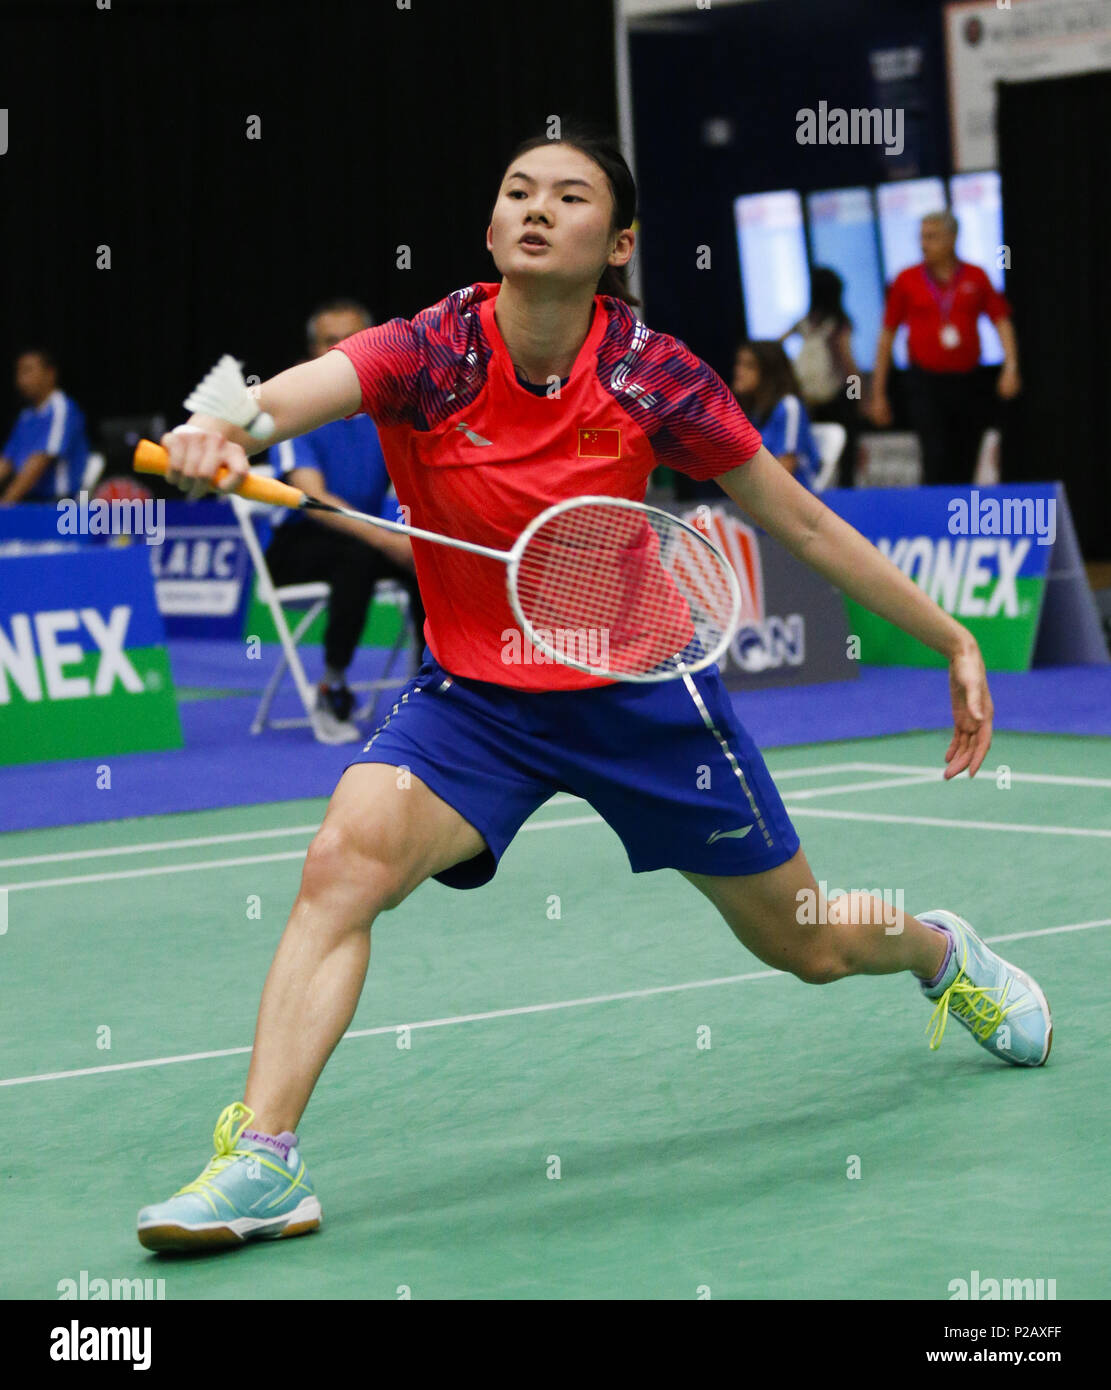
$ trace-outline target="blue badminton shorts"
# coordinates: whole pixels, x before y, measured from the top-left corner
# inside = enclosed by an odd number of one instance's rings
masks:
[[[670,868],[708,875],[748,875],[771,869],[794,857],[800,842],[762,757],[738,719],[715,666],[685,678],[650,684],[619,683],[577,691],[529,692],[450,675],[425,651],[423,664],[352,765],[373,762],[407,768],[481,833],[487,850],[434,876],[445,885],[462,889],[478,887],[494,877],[499,860],[525,821],[556,792],[572,793],[588,802],[620,837],[634,873]]]

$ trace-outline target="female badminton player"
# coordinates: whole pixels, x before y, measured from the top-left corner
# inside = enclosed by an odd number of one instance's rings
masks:
[[[622,839],[634,873],[673,867],[710,900],[745,947],[769,965],[819,985],[857,974],[910,973],[934,1008],[932,1047],[952,1014],[1001,1062],[1038,1067],[1050,1052],[1051,1020],[1044,994],[1029,976],[1000,958],[951,909],[904,915],[862,892],[824,901],[764,760],[737,719],[715,667],[659,684],[629,684],[550,662],[528,661],[507,600],[503,565],[416,539],[413,554],[427,613],[425,663],[338,784],[306,858],[300,888],[264,986],[243,1099],[227,1105],[216,1124],[214,1156],[197,1179],[138,1215],[138,1239],[151,1250],[231,1247],[253,1238],[295,1236],[318,1228],[322,1211],[295,1132],[322,1070],[353,1017],[368,967],[372,923],[430,877],[461,890],[484,884],[524,821],[557,790],[570,791],[590,802]],[[183,431],[163,436],[172,481],[192,494],[239,483],[252,451],[361,411],[375,420],[396,491],[416,527],[504,549],[548,505],[588,493],[640,501],[657,463],[716,483],[764,531],[841,590],[943,655],[948,660],[954,724],[944,777],[977,772],[990,746],[993,709],[981,654],[971,634],[776,462],[720,377],[676,338],[648,330],[630,308],[623,271],[634,250],[635,188],[629,169],[612,142],[568,134],[522,143],[506,166],[485,236],[501,281],[475,283],[416,315],[363,330],[312,362],[293,367],[258,387],[258,404],[273,418],[273,434],[263,443],[222,419],[194,414]]]

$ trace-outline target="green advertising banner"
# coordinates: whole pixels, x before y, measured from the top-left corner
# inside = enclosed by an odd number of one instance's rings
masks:
[[[371,604],[360,640],[360,645],[388,649],[393,647],[402,629],[402,613],[397,604],[376,598]],[[253,586],[245,617],[243,632],[244,638],[257,637],[263,645],[275,644],[280,640],[269,608],[258,596],[257,579]],[[300,644],[323,644],[327,615],[324,610],[316,617],[300,640]],[[300,620],[296,610],[289,610],[288,619],[291,629]]]
[[[149,557],[145,545],[118,547],[91,546],[66,554],[11,555],[0,558],[0,765],[112,755],[127,752],[181,747],[183,740],[162,624],[155,602]]]
[[[977,638],[988,670],[1026,670],[1031,664],[1045,596],[1050,559],[1057,536],[1057,484],[1003,485],[973,489],[946,487],[834,490],[822,494],[822,501],[875,544],[879,550]],[[850,633],[859,638],[859,659],[867,664],[945,667],[947,660],[852,599],[845,598]]]

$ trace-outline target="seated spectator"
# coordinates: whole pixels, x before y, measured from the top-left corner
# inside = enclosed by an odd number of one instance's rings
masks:
[[[364,626],[377,582],[389,578],[406,588],[419,645],[425,617],[414,571],[409,538],[342,517],[287,512],[275,532],[265,557],[277,586],[325,580],[332,586],[324,642],[325,670],[318,692],[313,730],[322,742],[345,743],[363,738],[350,717],[356,700],[345,679]],[[363,413],[346,420],[338,420],[270,449],[270,462],[283,479],[317,499],[373,515],[397,519],[396,505],[387,511],[386,500],[391,486],[374,423]],[[308,321],[309,354],[316,358],[374,322],[365,308],[349,299],[324,304]]]
[[[59,388],[56,358],[42,348],[31,348],[20,353],[16,360],[15,387],[29,404],[20,413],[0,455],[0,504],[24,501],[45,502],[69,496],[80,486],[87,462],[88,451],[83,414],[72,399]]]
[[[780,343],[768,339],[742,343],[736,355],[732,386],[733,393],[753,425],[760,431],[766,447],[800,483],[811,490],[821,467],[820,455],[812,435],[806,410],[799,397],[799,389],[790,360]]]

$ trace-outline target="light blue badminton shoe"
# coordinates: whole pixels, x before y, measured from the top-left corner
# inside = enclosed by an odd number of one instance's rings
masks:
[[[221,1112],[214,1134],[215,1154],[201,1174],[165,1202],[143,1208],[138,1214],[138,1239],[145,1248],[155,1251],[187,1251],[238,1246],[251,1239],[290,1237],[316,1230],[322,1222],[321,1208],[298,1149],[298,1138],[290,1132],[271,1138],[245,1134],[255,1113],[238,1101]]]
[[[962,917],[942,909],[916,914],[919,920],[945,929],[953,939],[953,949],[942,977],[935,983],[921,981],[923,991],[936,1005],[927,1030],[931,1032],[930,1049],[939,1048],[949,1015],[956,1017],[988,1051],[1010,1063],[1021,1066],[1040,1066],[1047,1060],[1052,1042],[1052,1016],[1042,988],[1031,977],[993,952]]]

